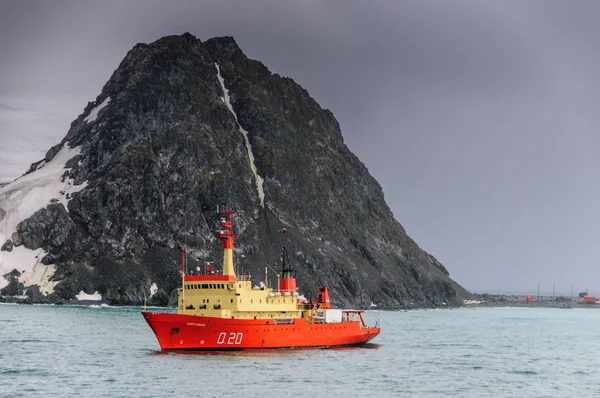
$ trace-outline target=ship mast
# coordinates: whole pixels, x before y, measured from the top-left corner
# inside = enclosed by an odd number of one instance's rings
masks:
[[[280,291],[292,293],[296,291],[296,271],[291,265],[289,259],[287,248],[286,229],[283,229],[282,232],[283,237],[282,252],[281,256],[282,258],[282,269],[280,274],[281,278],[278,277],[278,287]]]
[[[185,300],[185,253],[182,249],[181,256],[182,261],[181,263],[181,267],[182,287],[182,313],[185,314],[185,305],[186,307]]]
[[[286,229],[282,229],[282,236],[283,240],[281,258],[282,256],[282,267],[281,274],[282,278],[296,277],[291,273],[294,271],[292,267],[291,269],[287,248]]]
[[[235,276],[235,273],[233,259],[234,237],[233,228],[233,212],[228,204],[227,209],[221,212],[225,217],[221,217],[221,227],[220,236],[222,243],[224,253],[223,264],[223,275]]]

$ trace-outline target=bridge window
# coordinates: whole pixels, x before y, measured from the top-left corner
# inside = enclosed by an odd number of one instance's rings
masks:
[[[229,300],[232,302],[230,303],[233,303],[233,299]]]
[[[208,284],[202,284],[201,287],[202,285],[202,289],[208,289]]]
[[[224,284],[221,284],[221,289],[224,289],[225,288]]]

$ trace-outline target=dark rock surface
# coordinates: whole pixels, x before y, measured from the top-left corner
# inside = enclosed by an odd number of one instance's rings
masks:
[[[17,225],[17,231],[22,240],[24,246],[30,250],[34,250],[43,247],[49,249],[49,256],[53,256],[54,260],[59,260],[70,254],[67,247],[77,244],[77,227],[62,204],[53,203],[38,211],[29,218]],[[43,261],[48,264],[54,261]]]
[[[63,145],[63,143],[60,143],[53,146],[49,149],[45,155],[44,159],[47,163],[48,162],[52,161],[58,152],[62,149]]]
[[[22,245],[22,239],[18,232],[13,232],[11,235],[13,245],[16,247]]]
[[[265,263],[277,269],[281,228],[287,228],[291,258],[298,269],[298,286],[311,299],[321,284],[329,286],[332,299],[337,306],[400,308],[458,305],[470,294],[449,278],[447,269],[432,256],[419,248],[392,215],[379,184],[344,143],[338,122],[328,110],[322,108],[294,80],[271,73],[261,62],[248,59],[230,36],[202,42],[189,34],[165,37],[152,44],[138,44],[128,53],[99,95],[72,124],[64,140],[49,151],[44,160],[51,160],[62,145],[81,146],[81,154],[67,162],[76,185],[87,182],[87,187],[72,196],[67,209],[57,202],[49,205],[18,225],[12,243],[45,250],[44,264],[56,264],[54,279],[60,281],[50,298],[72,299],[81,289],[89,293],[99,291],[106,301],[118,304],[139,304],[155,282],[160,290],[151,298],[153,304],[173,304],[180,281],[179,268],[180,250],[187,250],[190,270],[207,261],[221,262],[222,254],[216,231],[218,224],[216,206],[231,200],[238,212],[234,224],[237,234],[235,258],[238,268],[251,272],[257,285],[264,277]],[[224,102],[215,64],[218,64],[241,128],[246,130],[259,177],[264,179],[264,208],[260,202],[246,144],[235,119]],[[110,99],[95,121],[87,122],[85,118],[106,99]]]
[[[25,288],[23,284],[19,282],[18,277],[22,274],[18,270],[14,269],[12,271],[3,275],[4,278],[9,282],[7,286],[0,290],[0,294],[4,296],[18,296],[24,294]]]
[[[11,252],[13,248],[13,243],[9,238],[2,246],[0,250],[1,251],[6,251]]]

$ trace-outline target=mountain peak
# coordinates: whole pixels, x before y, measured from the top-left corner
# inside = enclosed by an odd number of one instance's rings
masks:
[[[234,38],[231,36],[223,36],[219,37],[214,37],[209,39],[204,42],[207,44],[216,44],[226,49],[241,50]]]
[[[275,264],[279,255],[279,230],[287,228],[290,252],[298,267],[298,282],[309,298],[315,285],[327,285],[337,303],[368,308],[373,302],[382,308],[460,304],[460,287],[449,278],[444,267],[409,238],[386,204],[381,187],[355,155],[345,146],[337,120],[293,80],[274,75],[261,63],[247,58],[231,36],[219,37],[202,42],[189,33],[178,36],[168,36],[149,44],[137,44],[126,56],[97,97],[73,123],[64,141],[23,178],[0,188],[0,245],[0,276],[17,269],[22,274],[10,276],[11,291],[38,285],[54,299],[74,298],[80,291],[101,293],[104,299],[115,303],[138,303],[152,292],[154,304],[172,303],[180,281],[178,272],[180,251],[185,249],[191,268],[219,257],[217,205],[231,200],[237,209],[235,263],[257,276],[264,274],[264,264]],[[24,218],[19,215],[20,202],[14,199],[17,190],[23,203],[37,203]],[[37,269],[43,280],[26,271]]]

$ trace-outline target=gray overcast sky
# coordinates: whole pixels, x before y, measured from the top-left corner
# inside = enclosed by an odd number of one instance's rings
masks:
[[[383,186],[388,204],[409,235],[446,265],[453,278],[472,291],[504,291],[535,292],[540,282],[542,293],[551,293],[553,282],[561,293],[586,289],[600,296],[600,257],[597,250],[600,234],[600,156],[600,112],[595,111],[600,95],[600,1],[507,0],[499,1],[307,1],[141,1],[54,1],[4,0],[0,2],[0,182],[17,177],[65,135],[69,125],[96,96],[128,50],[138,42],[150,42],[166,35],[190,32],[202,40],[215,36],[232,35],[246,54],[304,86],[321,105],[332,110],[341,125],[345,141]]]

